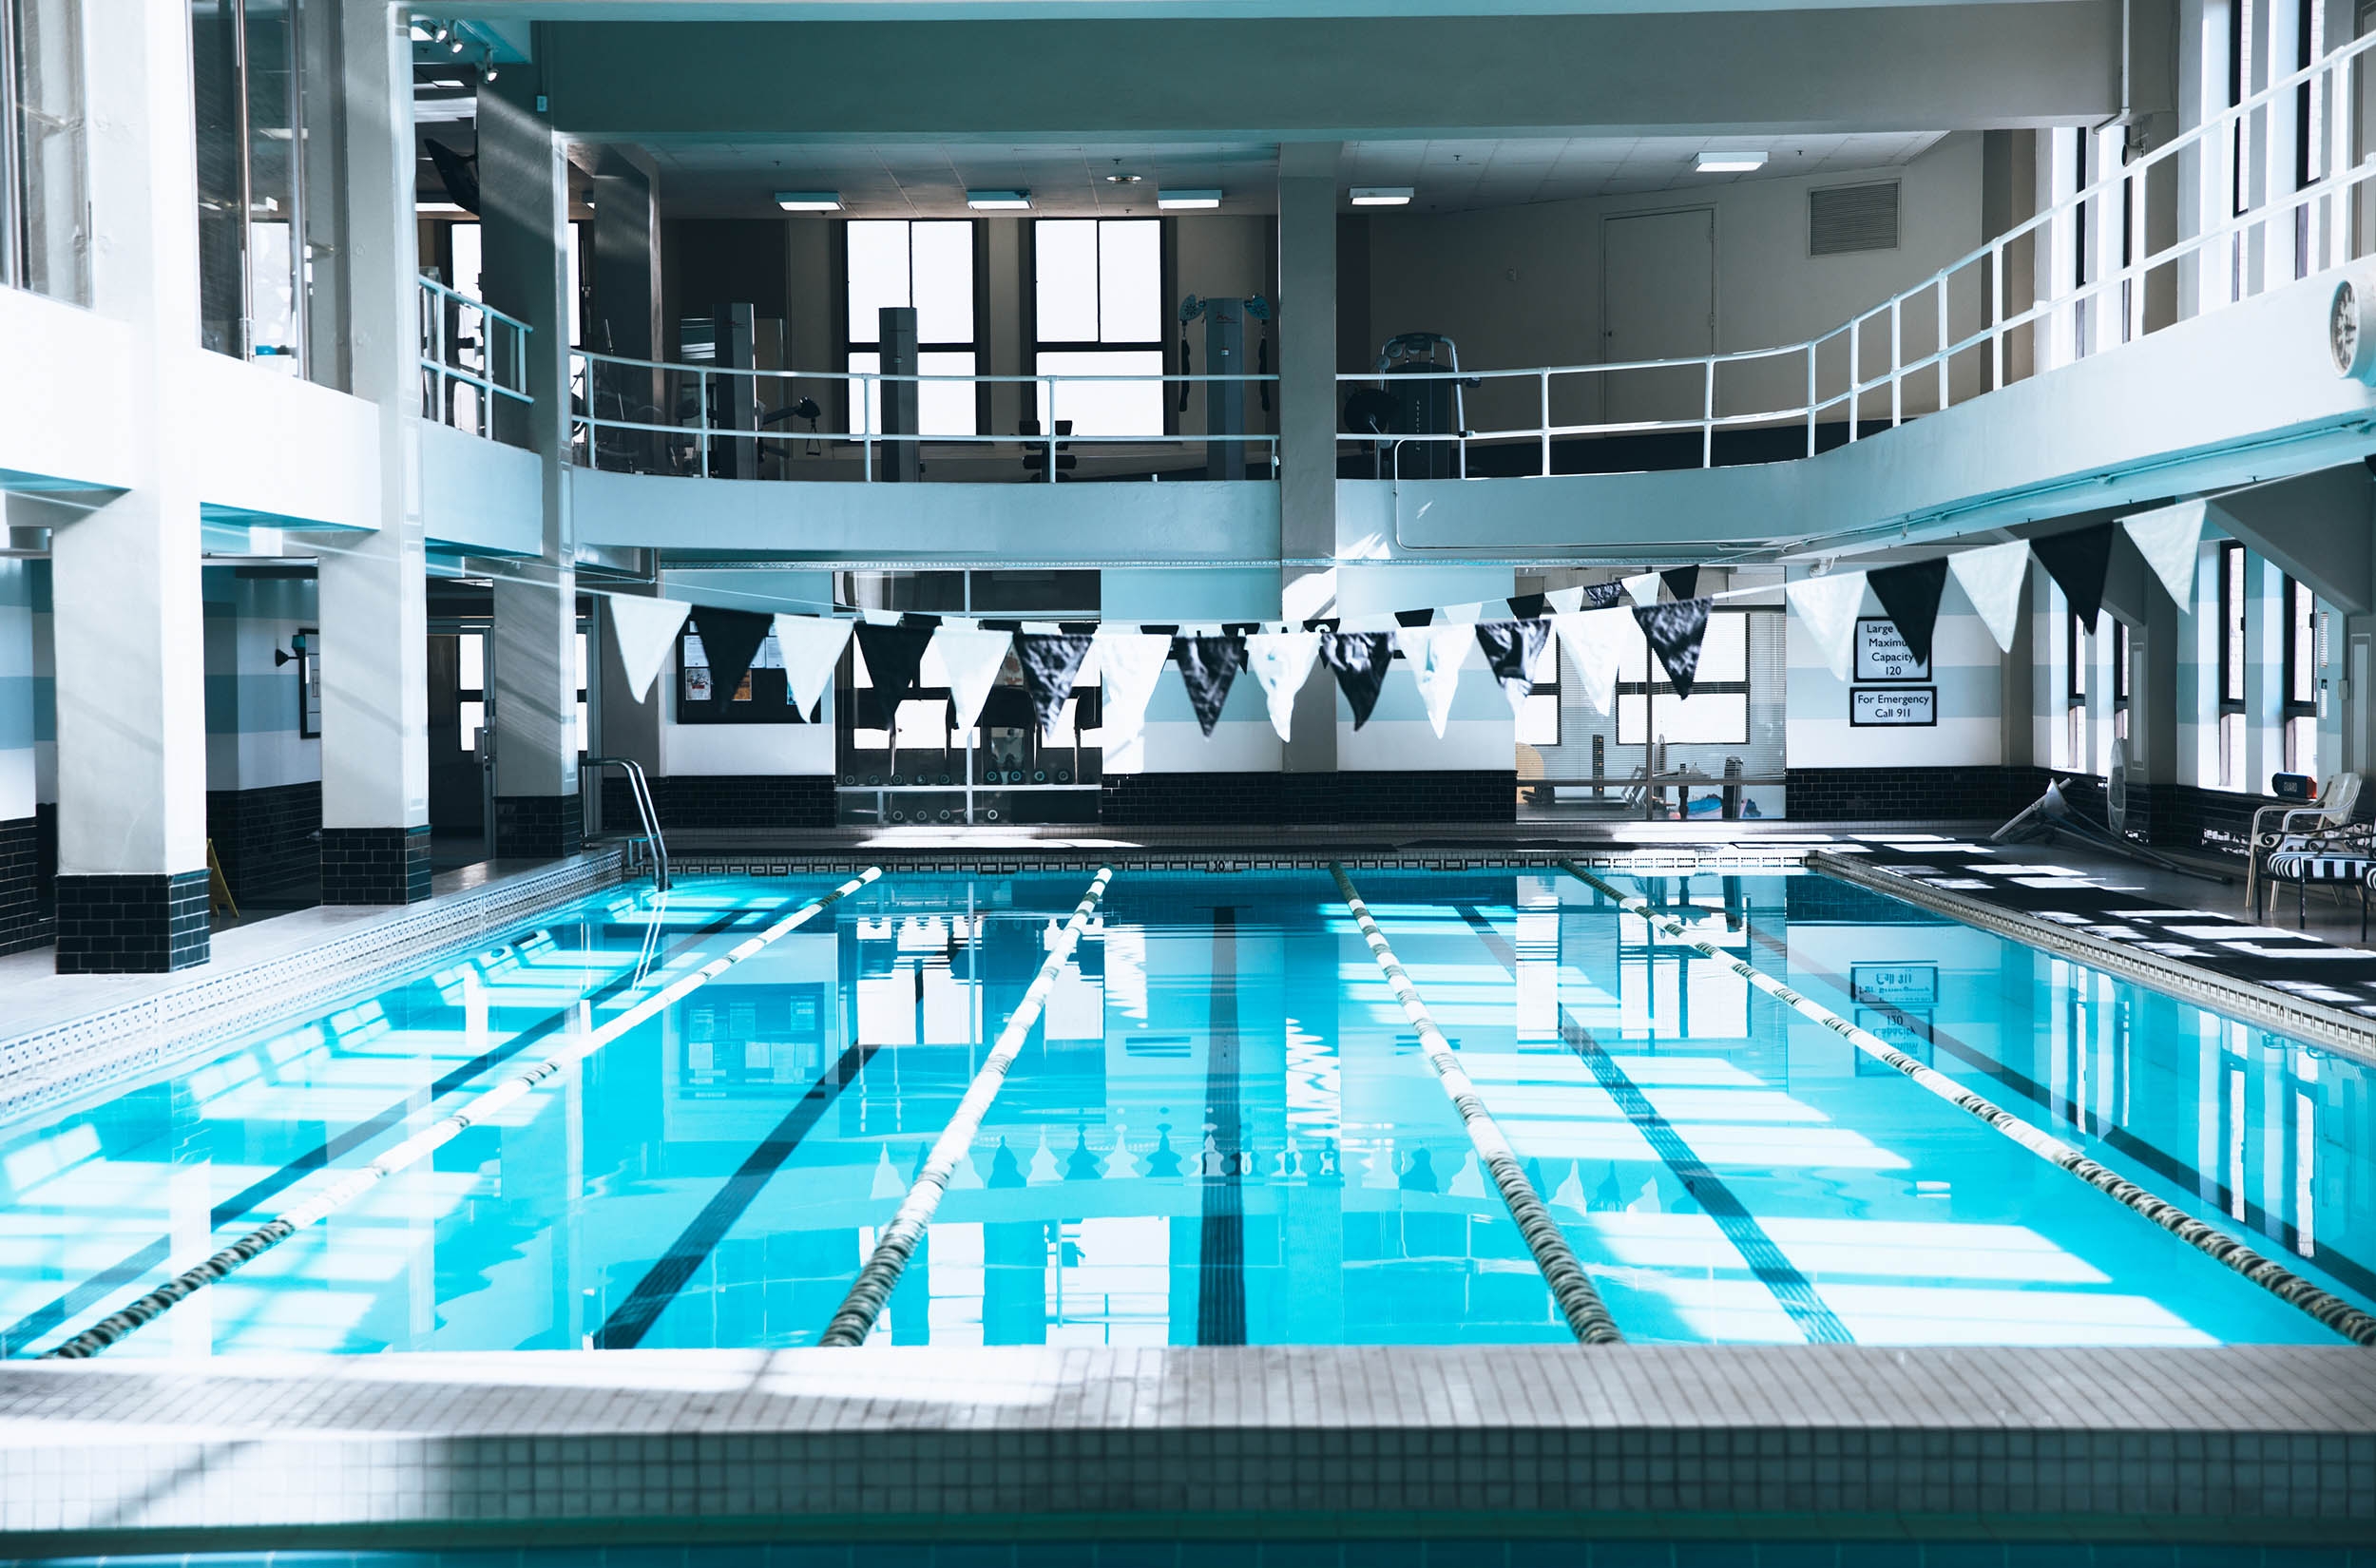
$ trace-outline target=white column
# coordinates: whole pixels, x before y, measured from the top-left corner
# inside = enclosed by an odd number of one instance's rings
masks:
[[[163,970],[206,960],[204,697],[199,500],[178,410],[167,397],[182,359],[200,351],[196,187],[187,9],[170,0],[88,0],[88,133],[94,308],[131,326],[135,359],[125,403],[108,413],[124,422],[136,466],[127,492],[52,533],[59,807],[58,966],[61,971]]]
[[[1279,148],[1277,313],[1281,538],[1282,562],[1333,561],[1336,553],[1336,484],[1337,168],[1341,145],[1332,143],[1285,143]],[[1332,774],[1336,770],[1336,694],[1333,679],[1322,667],[1300,690],[1284,755],[1286,773]],[[1283,613],[1292,621],[1334,613],[1337,587],[1332,567],[1282,564]]]
[[[318,535],[323,723],[323,902],[398,905],[429,897],[431,877],[428,780],[425,543],[418,483],[419,416],[417,261],[413,202],[411,47],[405,18],[382,0],[342,0],[340,85],[346,112],[342,194],[347,202],[350,374],[353,392],[377,405],[382,462],[379,529]]]

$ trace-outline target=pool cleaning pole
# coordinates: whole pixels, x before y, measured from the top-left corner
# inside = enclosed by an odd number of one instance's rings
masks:
[[[553,1053],[532,1067],[511,1077],[329,1187],[305,1203],[284,1213],[87,1329],[46,1352],[40,1359],[85,1359],[100,1353],[205,1286],[220,1280],[292,1235],[342,1208],[389,1176],[413,1165],[472,1125],[481,1124],[566,1067],[583,1061],[810,920],[814,914],[880,878],[881,869],[874,867],[808,902],[744,942]]]
[[[959,1163],[967,1158],[983,1119],[1044,1007],[1057,979],[1114,874],[1111,867],[1102,868],[1050,947],[1035,978],[1003,1029],[851,1290],[818,1342],[820,1347],[848,1348],[863,1345],[923,1236]]]
[[[1605,1305],[1515,1157],[1511,1149],[1342,866],[1332,863],[1330,868],[1344,902],[1356,919],[1373,957],[1415,1029],[1440,1084],[1459,1113],[1480,1158],[1488,1170],[1576,1339],[1586,1344],[1620,1343],[1623,1339]]]
[[[2362,1346],[2376,1346],[2376,1316],[2371,1316],[2116,1174],[2079,1152],[1797,992],[1742,960],[1690,936],[1682,922],[1657,910],[1639,896],[1624,893],[1571,861],[1562,861],[1561,868],[1677,942],[1729,967],[1752,985],[1910,1079],[1943,1100],[1979,1119],[2022,1147],[2069,1173],[2211,1257],[2306,1312],[2341,1336]]]

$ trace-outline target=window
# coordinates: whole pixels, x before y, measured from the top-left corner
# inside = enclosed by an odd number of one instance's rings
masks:
[[[2075,769],[2086,767],[2087,698],[2086,672],[2089,650],[2085,625],[2076,614],[2064,616],[2064,649],[2066,657],[2065,726],[2062,766]]]
[[[1065,375],[1106,373],[1159,377],[1163,372],[1162,222],[1159,220],[1040,220],[1033,223],[1035,369],[1040,373]],[[1048,419],[1072,421],[1073,434],[1159,438],[1166,430],[1163,382],[1059,382],[1052,393]]]
[[[2124,740],[2130,738],[2130,710],[2132,687],[2132,630],[2126,622],[2116,622],[2113,643],[2112,698],[2114,716],[2114,732],[2117,738]]]
[[[2246,555],[2241,544],[2227,541],[2220,545],[2218,572],[2218,787],[2229,789],[2244,789],[2246,727],[2245,701],[2248,652],[2246,638]]]
[[[1534,680],[1518,716],[1516,734],[1517,743],[1541,748],[1558,746],[1561,742],[1560,709],[1561,686],[1559,651],[1554,638],[1537,672],[1542,677]]]
[[[292,640],[298,684],[298,733],[300,738],[319,738],[321,732],[321,708],[322,695],[318,663],[319,631],[314,627],[299,627]]]
[[[974,375],[977,372],[975,293],[975,225],[969,220],[854,220],[844,223],[846,370],[854,373],[881,370],[879,311],[884,308],[913,307],[917,313],[919,375]],[[927,383],[918,388],[918,428],[926,437],[979,434],[976,388],[964,383]],[[875,432],[882,429],[879,385],[869,383],[862,429]],[[855,419],[846,429],[861,429]]]
[[[680,632],[678,649],[678,722],[682,724],[740,723],[807,723],[811,717],[794,705],[778,644],[772,631],[763,639],[739,684],[730,693],[716,691],[705,651],[698,632],[689,623]]]
[[[66,0],[0,0],[0,283],[80,303],[86,297],[83,136],[80,44],[76,24],[80,7]]]
[[[299,91],[300,28],[316,25],[311,12],[297,4],[267,6],[259,0],[194,0],[190,11],[198,186],[201,343],[210,351],[275,365],[293,374],[303,374],[309,281],[307,192],[302,158],[307,135]]]
[[[2285,772],[2315,774],[2317,768],[2317,721],[2320,654],[2315,596],[2309,586],[2288,576],[2283,583],[2285,617],[2282,651]]]
[[[1629,649],[1619,664],[1618,695],[1619,744],[1641,745],[1647,736],[1670,744],[1746,744],[1749,731],[1748,612],[1716,612],[1710,617],[1691,698],[1678,698],[1661,666],[1655,687],[1645,681],[1651,658],[1646,641]]]
[[[457,636],[457,729],[461,751],[475,754],[480,731],[486,726],[486,632],[466,630]]]

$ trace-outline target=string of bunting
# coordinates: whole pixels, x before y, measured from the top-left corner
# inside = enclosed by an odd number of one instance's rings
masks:
[[[1772,587],[1699,595],[1696,565],[1543,593],[1301,622],[1161,623],[1040,621],[865,611],[847,617],[729,610],[623,594],[607,595],[623,667],[637,700],[644,700],[688,620],[701,641],[715,692],[736,691],[772,633],[793,704],[814,714],[853,638],[871,679],[875,715],[891,715],[921,686],[948,690],[955,727],[969,730],[1002,689],[1002,713],[1052,732],[1077,684],[1099,682],[1105,745],[1119,748],[1142,731],[1147,706],[1164,668],[1177,666],[1199,728],[1209,738],[1239,676],[1253,677],[1278,736],[1288,738],[1296,693],[1323,667],[1342,691],[1357,730],[1370,720],[1395,660],[1409,667],[1435,735],[1445,736],[1458,683],[1474,652],[1517,712],[1538,685],[1554,683],[1562,653],[1595,712],[1612,712],[1620,660],[1645,641],[1680,697],[1690,697],[1713,606]],[[1928,663],[1945,586],[1953,579],[2002,652],[2011,650],[2032,555],[2059,586],[2082,625],[2095,624],[2118,529],[2182,607],[2189,605],[2206,507],[2199,501],[2042,538],[1994,545],[1884,567],[1830,572],[1784,584],[1785,599],[1837,678],[1849,678],[1856,624],[1869,594],[1918,660]]]

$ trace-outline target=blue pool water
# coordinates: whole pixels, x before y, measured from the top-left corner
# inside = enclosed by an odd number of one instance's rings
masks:
[[[2335,1342],[2330,1331],[1558,872],[1359,873],[1360,889],[1629,1340],[1871,1344]],[[937,1344],[1453,1343],[1568,1338],[1540,1274],[1326,873],[1123,874],[1071,959],[880,1325],[877,1341]],[[888,875],[128,1338],[109,1356],[320,1350],[814,1344],[1089,878],[1083,874],[970,877]],[[555,912],[514,941],[176,1072],[0,1130],[0,1347],[36,1355],[761,928],[833,881],[776,878],[617,890]],[[1694,928],[2358,1306],[2376,1291],[2376,1121],[2369,1070],[1819,876],[1616,879]]]

